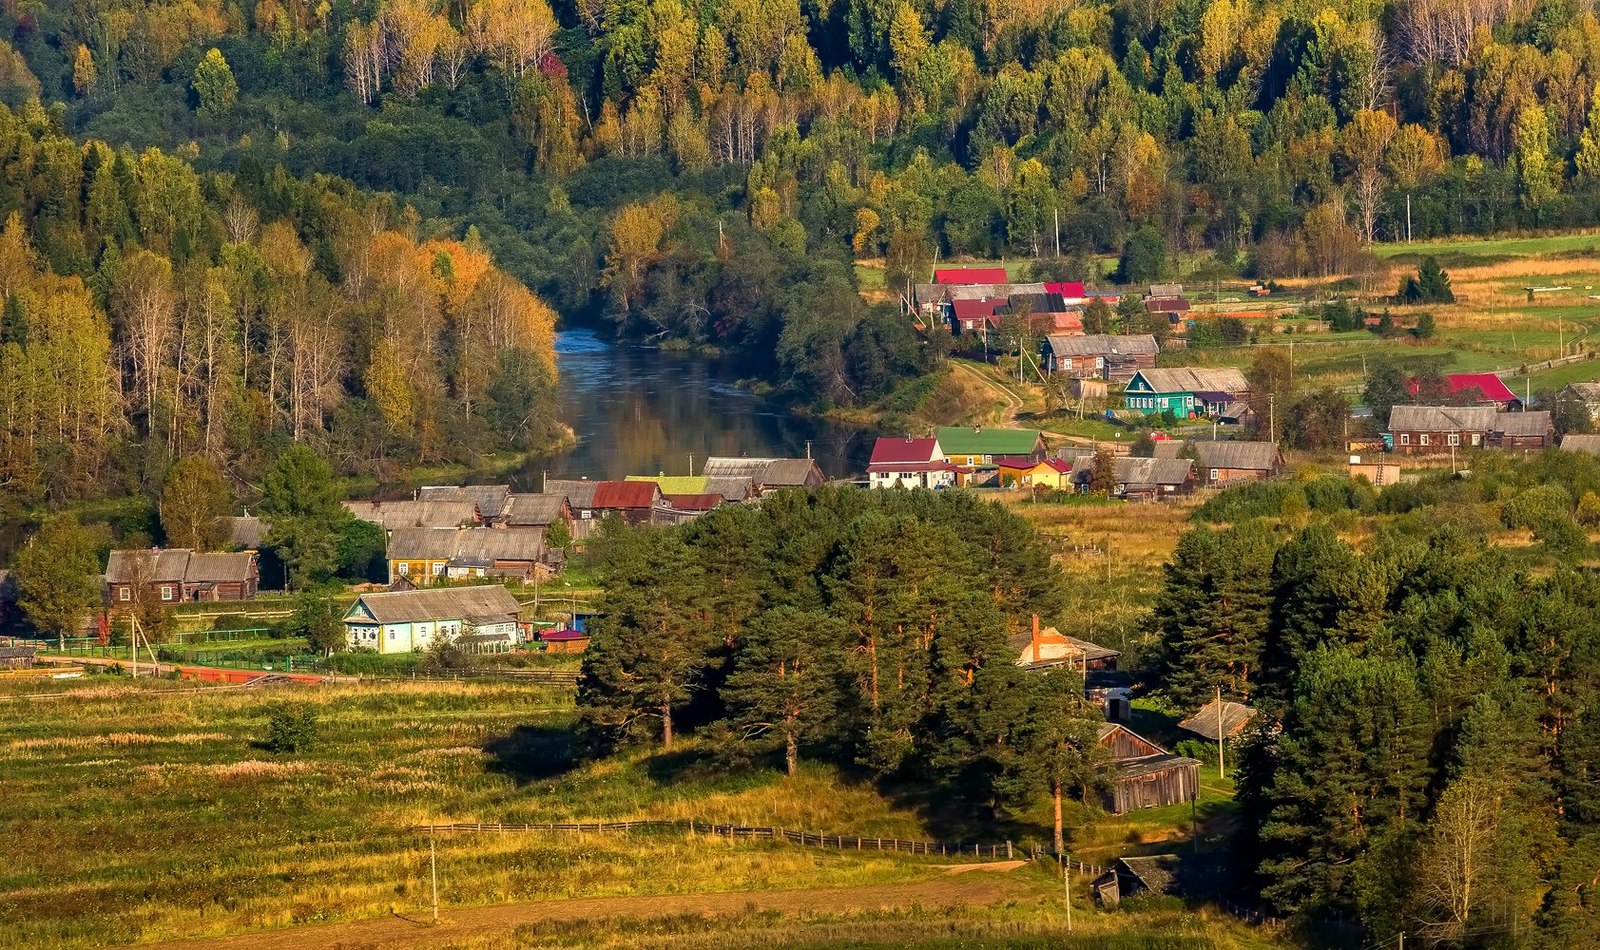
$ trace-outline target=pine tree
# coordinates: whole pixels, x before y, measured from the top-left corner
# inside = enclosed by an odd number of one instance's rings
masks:
[[[1022,671],[1028,681],[1022,687],[1027,697],[1027,713],[1018,726],[1015,738],[1016,762],[1013,772],[1007,777],[1012,788],[1036,789],[1050,796],[1052,802],[1054,847],[1058,854],[1064,850],[1063,799],[1073,793],[1088,803],[1112,781],[1113,769],[1109,752],[1098,743],[1098,730],[1101,720],[1098,708],[1084,697],[1082,674],[1068,666],[1041,671]]]
[[[749,737],[775,737],[783,749],[786,771],[790,776],[797,774],[802,742],[827,733],[833,726],[833,715],[839,709],[845,633],[838,621],[824,613],[781,607],[758,616],[752,621],[747,638],[734,657],[734,668],[720,693],[736,725]]]
[[[1152,676],[1162,693],[1181,709],[1192,710],[1211,698],[1218,686],[1228,695],[1248,700],[1261,677],[1261,655],[1267,632],[1273,550],[1270,535],[1252,522],[1218,533],[1203,525],[1181,537],[1167,570],[1165,584],[1155,600],[1154,619],[1162,635],[1154,656]]]

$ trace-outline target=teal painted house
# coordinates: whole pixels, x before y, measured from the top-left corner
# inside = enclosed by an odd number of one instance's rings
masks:
[[[1169,411],[1178,418],[1205,417],[1218,417],[1229,414],[1229,407],[1248,398],[1249,385],[1241,370],[1231,368],[1186,368],[1144,369],[1134,375],[1125,389],[1125,406],[1144,415],[1154,415]]]

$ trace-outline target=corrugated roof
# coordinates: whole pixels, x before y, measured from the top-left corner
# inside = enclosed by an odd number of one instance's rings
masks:
[[[688,495],[707,492],[709,479],[704,476],[637,476],[629,475],[625,480],[631,482],[651,482],[657,485],[663,495],[674,494]]]
[[[1581,400],[1587,403],[1600,403],[1600,382],[1581,382],[1569,384],[1566,388]]]
[[[1066,334],[1051,334],[1047,339],[1053,353],[1060,356],[1157,355],[1160,347],[1152,334],[1124,335],[1096,334],[1088,335]]]
[[[1397,405],[1392,408],[1388,427],[1392,431],[1446,432],[1467,431],[1491,432],[1495,430],[1497,413],[1493,407],[1423,406]]]
[[[344,505],[356,518],[380,524],[387,530],[411,527],[423,527],[442,528],[473,524],[477,521],[479,509],[475,501],[439,501],[398,500],[386,502],[348,501]]]
[[[1496,417],[1495,431],[1505,436],[1522,437],[1548,436],[1552,428],[1551,413],[1547,411],[1501,412]]]
[[[467,529],[441,528],[413,528],[399,528],[389,533],[387,545],[387,558],[391,560],[447,560],[456,555],[457,547],[456,535]]]
[[[1184,289],[1182,283],[1168,283],[1164,284],[1151,284],[1148,296],[1157,298],[1166,297],[1180,297],[1184,295]]]
[[[958,299],[951,302],[952,311],[958,319],[985,319],[993,315],[1008,302],[1005,298],[981,298],[979,299]]]
[[[573,508],[580,509],[594,509],[594,495],[599,482],[575,479],[546,479],[544,486],[545,493],[557,493],[564,494]]]
[[[1180,296],[1151,297],[1145,301],[1146,309],[1152,313],[1183,313],[1191,310],[1191,305],[1187,298]]]
[[[1485,400],[1496,402],[1510,402],[1518,399],[1501,378],[1493,373],[1476,373],[1474,374],[1449,374],[1444,377],[1452,392],[1459,393],[1465,390],[1477,390]]]
[[[547,526],[560,518],[563,509],[567,504],[567,495],[550,491],[550,493],[514,493],[507,496],[501,520],[508,526]]]
[[[1600,455],[1600,435],[1590,434],[1568,434],[1561,439],[1560,446],[1563,450]]]
[[[1085,282],[1078,282],[1045,282],[1045,288],[1047,292],[1060,295],[1065,298],[1072,299],[1082,299],[1085,295]]]
[[[1212,700],[1200,707],[1193,715],[1179,723],[1179,727],[1216,742],[1219,737],[1219,714],[1222,737],[1234,737],[1257,714],[1257,710],[1244,704],[1226,700],[1221,701],[1220,715],[1217,700]]]
[[[1193,466],[1188,459],[1172,458],[1145,458],[1129,456],[1118,456],[1112,460],[1115,482],[1129,487],[1160,486],[1181,486],[1190,480]],[[1087,481],[1093,471],[1094,456],[1080,456],[1075,459],[1073,468],[1075,481]]]
[[[972,427],[941,427],[937,434],[939,445],[947,455],[1028,455],[1034,452],[1042,434],[1037,430]]]
[[[1019,283],[998,282],[981,284],[948,286],[946,293],[950,301],[990,297],[997,298],[1007,298],[1014,294],[1030,294],[1046,292],[1043,282]]]
[[[241,517],[223,517],[218,520],[230,546],[239,549],[259,549],[262,545],[268,528],[261,518],[251,516]]]
[[[940,440],[930,438],[899,438],[881,437],[876,440],[870,460],[870,465],[925,463],[940,457]]]
[[[364,594],[351,612],[362,608],[379,623],[402,623],[435,620],[457,620],[477,618],[502,622],[516,618],[521,606],[505,587],[498,585],[481,585],[472,587],[442,588]]]
[[[480,516],[485,519],[490,519],[503,512],[507,499],[510,494],[510,486],[503,484],[446,486],[423,486],[418,493],[418,500],[423,501],[455,502],[466,501],[472,502],[477,506]]]
[[[603,481],[597,484],[592,508],[605,510],[652,508],[660,496],[659,488],[652,482]]]
[[[822,476],[814,460],[807,458],[779,458],[772,459],[761,480],[761,484],[766,488],[785,487],[804,487],[813,483],[821,484]]]
[[[1206,391],[1235,394],[1248,391],[1249,384],[1242,371],[1236,368],[1202,368],[1185,367],[1160,369],[1154,368],[1141,370],[1136,374],[1135,379],[1142,377],[1151,392],[1160,393],[1198,392]]]
[[[669,506],[678,511],[708,511],[714,509],[722,503],[724,497],[715,493],[702,493],[698,494],[670,494],[662,496]]]
[[[935,270],[935,282],[939,284],[951,284],[966,285],[982,283],[1003,283],[1009,279],[1005,267],[972,267],[970,268],[945,268]]]

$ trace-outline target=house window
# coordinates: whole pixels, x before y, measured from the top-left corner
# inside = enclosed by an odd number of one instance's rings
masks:
[[[174,599],[174,592],[172,586],[163,586],[161,589],[161,599],[164,601],[170,601]]]
[[[1447,444],[1452,447],[1460,445],[1460,435],[1457,433],[1452,433],[1447,435]]]
[[[1481,434],[1477,433],[1473,433],[1471,437],[1471,443],[1473,446],[1477,446],[1481,444]]]
[[[1419,445],[1426,446],[1430,445],[1430,434],[1424,433],[1419,436]]]
[[[580,511],[580,520],[591,520],[591,510],[585,509]]]
[[[409,575],[409,563],[403,561],[397,563],[397,573],[402,576]]]
[[[445,573],[446,564],[441,562],[433,564],[433,570],[432,572],[434,576],[439,576]]]
[[[1220,469],[1210,469],[1209,478],[1212,481],[1217,481],[1220,476]]]
[[[1410,434],[1401,434],[1399,438],[1401,445],[1410,445]]]
[[[118,599],[122,602],[127,602],[131,600],[131,592],[130,588],[124,586],[119,588],[118,593]]]

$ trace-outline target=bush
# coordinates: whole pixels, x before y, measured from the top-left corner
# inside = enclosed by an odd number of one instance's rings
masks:
[[[316,742],[318,727],[316,712],[309,706],[299,706],[281,705],[273,710],[269,718],[267,734],[263,744],[268,750],[277,753],[302,753],[310,750]]]
[[[1548,530],[1557,523],[1571,523],[1573,515],[1573,502],[1566,490],[1556,485],[1540,485],[1522,492],[1504,504],[1501,510],[1501,522],[1508,528],[1527,528],[1537,535],[1542,529]]]

